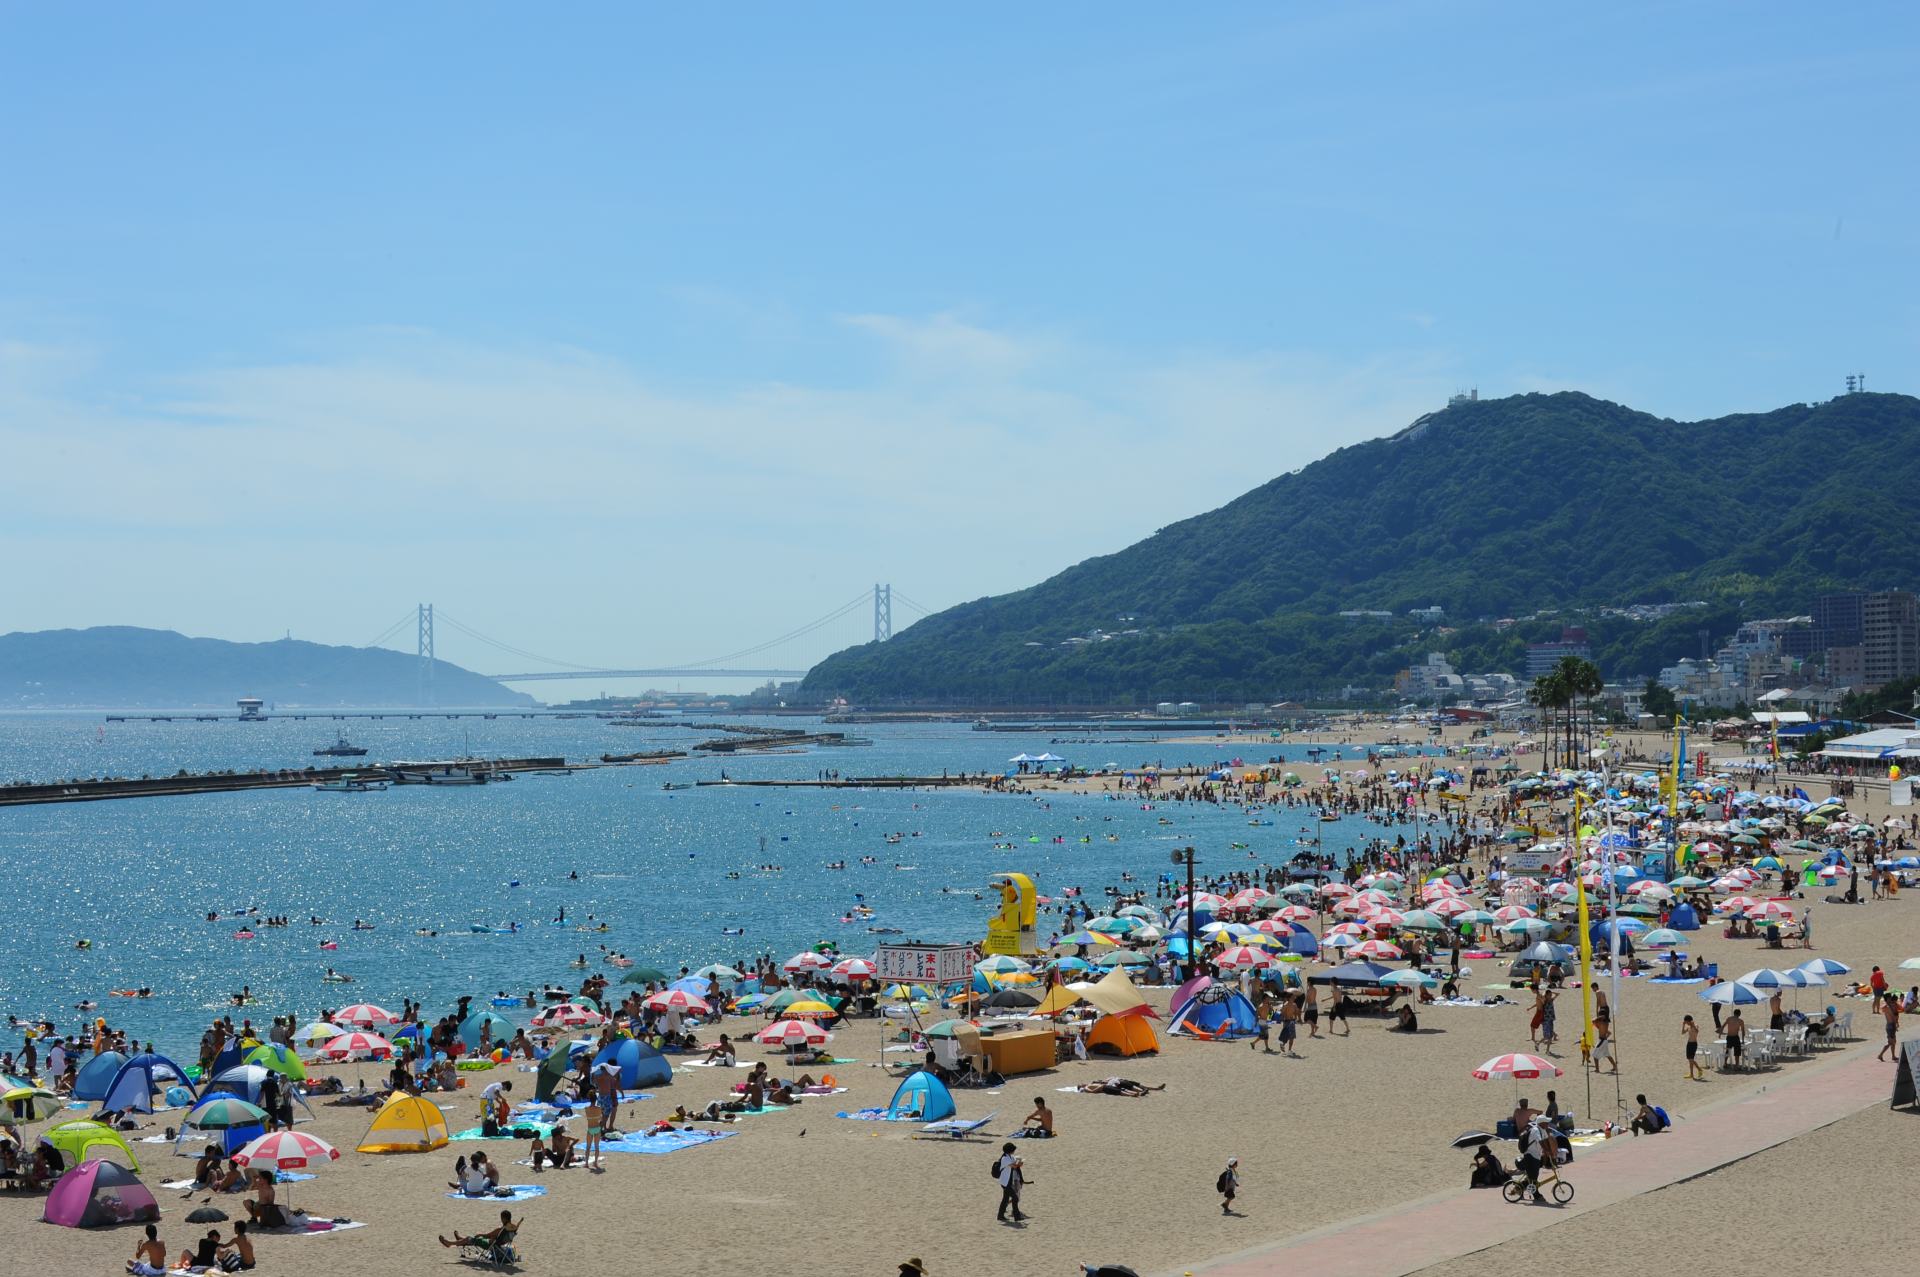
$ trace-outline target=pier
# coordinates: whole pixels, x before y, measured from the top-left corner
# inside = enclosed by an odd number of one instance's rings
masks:
[[[393,780],[394,774],[386,765],[374,764],[365,766],[292,769],[244,772],[186,773],[157,777],[78,779],[55,782],[0,785],[0,807],[266,789],[301,788],[351,775],[368,780]],[[501,774],[579,770],[597,764],[570,764],[562,757],[486,760],[460,760],[446,763],[408,764],[412,768],[457,766]]]

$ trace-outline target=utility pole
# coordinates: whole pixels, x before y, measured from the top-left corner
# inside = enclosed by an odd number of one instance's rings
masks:
[[[1172,862],[1177,865],[1185,864],[1187,883],[1186,905],[1187,973],[1189,977],[1198,969],[1196,943],[1195,897],[1195,883],[1196,847],[1190,846],[1172,852]]]
[[[418,661],[416,685],[417,700],[420,705],[425,706],[437,703],[434,684],[434,668],[435,664],[433,604],[417,604],[417,655]]]
[[[891,585],[875,584],[874,589],[874,642],[883,643],[890,640],[892,633],[891,610]]]

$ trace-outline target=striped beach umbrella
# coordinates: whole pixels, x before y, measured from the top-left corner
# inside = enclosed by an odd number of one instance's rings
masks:
[[[1543,1077],[1561,1077],[1564,1071],[1551,1060],[1530,1054],[1517,1052],[1494,1057],[1472,1071],[1471,1076],[1478,1080],[1501,1080],[1508,1079],[1531,1080]]]
[[[384,1058],[392,1054],[392,1043],[380,1035],[366,1032],[353,1031],[331,1039],[321,1048],[320,1054],[327,1059],[336,1060]]]
[[[400,1017],[375,1004],[361,1003],[342,1008],[331,1017],[334,1024],[361,1028],[372,1028],[400,1022]]]
[[[755,1034],[755,1040],[763,1044],[787,1048],[823,1045],[833,1035],[816,1025],[799,1020],[788,1019],[775,1022]]]
[[[712,1008],[706,1000],[686,990],[670,989],[652,995],[645,999],[642,1005],[649,1009],[660,1011],[676,1011],[689,1014],[701,1014],[710,1013]]]
[[[1374,939],[1361,941],[1350,948],[1348,956],[1373,960],[1396,960],[1404,957],[1403,951],[1396,945],[1386,941]]]
[[[233,1156],[243,1166],[256,1169],[297,1170],[339,1159],[339,1152],[325,1141],[305,1133],[289,1130],[268,1133],[252,1141]]]
[[[184,1123],[202,1129],[227,1129],[264,1124],[268,1116],[265,1110],[233,1095],[218,1094],[197,1105],[187,1116]]]

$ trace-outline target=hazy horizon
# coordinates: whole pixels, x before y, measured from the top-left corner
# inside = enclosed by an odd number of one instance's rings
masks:
[[[556,14],[483,7],[123,10],[110,25],[64,10],[10,6],[0,100],[22,127],[0,144],[14,182],[0,209],[0,540],[11,567],[0,632],[128,624],[217,638],[365,644],[421,603],[523,652],[594,666],[674,665],[719,656],[795,630],[884,581],[926,609],[1027,586],[1350,443],[1395,431],[1455,393],[1579,389],[1664,416],[1691,420],[1830,397],[1857,371],[1878,391],[1914,383],[1913,167],[1902,162],[1920,25],[1899,5],[1814,12],[1638,5],[1564,15],[1486,5],[1391,4],[1321,12],[1227,4],[1196,13],[1079,7],[998,16],[877,8],[694,14],[587,5]],[[835,625],[751,661],[800,668],[871,632],[870,607]],[[482,674],[538,667],[441,622],[437,654]],[[545,700],[601,690],[588,681],[522,686]]]

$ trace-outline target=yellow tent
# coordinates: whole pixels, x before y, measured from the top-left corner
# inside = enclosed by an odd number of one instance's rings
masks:
[[[1059,985],[1049,990],[1043,1000],[1030,1014],[1037,1016],[1054,1016],[1064,1011],[1081,1000],[1081,995],[1071,990],[1064,985]]]
[[[448,1142],[449,1133],[444,1116],[436,1105],[417,1096],[397,1094],[379,1110],[356,1151],[375,1154],[423,1152],[444,1147]]]
[[[74,1119],[48,1128],[40,1137],[63,1154],[69,1166],[75,1166],[89,1159],[100,1159],[109,1150],[117,1151],[125,1157],[128,1168],[138,1172],[139,1166],[132,1149],[119,1132],[99,1122],[87,1119]]]
[[[1106,1015],[1095,1021],[1088,1034],[1086,1042],[1089,1050],[1106,1052],[1128,1057],[1143,1053],[1157,1053],[1160,1045],[1151,1025],[1145,1017],[1140,1015]]]
[[[1095,1007],[1111,1015],[1123,1015],[1147,1006],[1146,1001],[1121,967],[1115,966],[1101,981],[1071,985],[1071,990]]]

